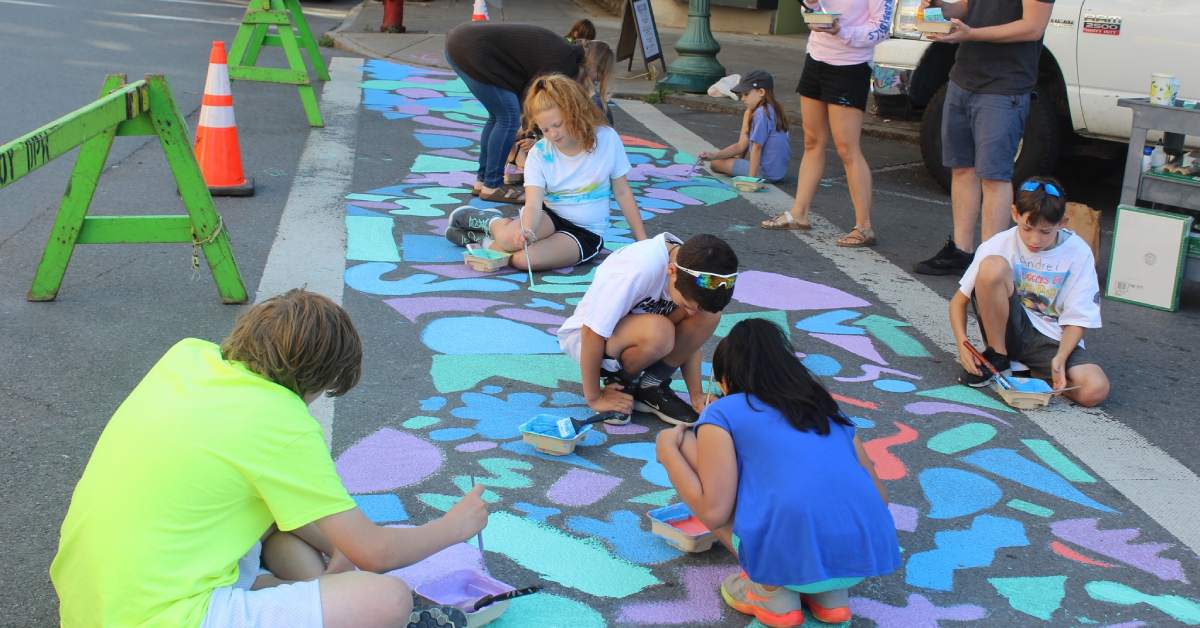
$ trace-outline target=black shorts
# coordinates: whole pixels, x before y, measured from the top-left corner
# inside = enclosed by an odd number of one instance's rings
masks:
[[[845,66],[836,66],[813,59],[810,55],[806,55],[803,71],[796,90],[801,96],[818,100],[829,104],[853,107],[866,111],[872,73],[871,66],[867,63]]]
[[[556,233],[561,233],[573,239],[578,247],[580,257],[578,263],[590,261],[598,255],[604,246],[604,239],[600,236],[585,228],[577,225],[560,216],[547,206],[543,205],[543,210],[550,219]]]
[[[1040,332],[1029,319],[1021,303],[1019,296],[1014,292],[1009,301],[1009,315],[1006,327],[1005,340],[1008,357],[1025,365],[1035,377],[1049,378],[1051,374],[1050,362],[1057,353],[1060,343]],[[1075,366],[1095,363],[1084,348],[1077,346],[1067,358],[1066,365],[1067,370]],[[972,303],[978,319],[978,307],[972,294]],[[980,324],[981,330],[986,345],[986,335]]]

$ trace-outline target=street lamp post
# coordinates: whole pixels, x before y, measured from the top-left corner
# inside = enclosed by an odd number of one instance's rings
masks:
[[[687,27],[675,47],[679,56],[667,69],[667,75],[656,84],[661,89],[681,91],[693,93],[704,93],[708,87],[726,74],[725,68],[717,61],[716,56],[720,49],[720,45],[713,36],[710,27],[710,0],[689,0]]]

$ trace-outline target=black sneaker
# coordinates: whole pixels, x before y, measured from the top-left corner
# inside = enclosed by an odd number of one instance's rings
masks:
[[[962,275],[972,262],[974,254],[958,250],[951,237],[942,249],[932,258],[914,264],[913,269],[917,274],[934,275]]]
[[[959,377],[959,382],[968,386],[975,388],[980,388],[988,386],[993,378],[992,372],[983,366],[980,366],[981,375],[975,375],[968,372],[964,369],[963,372]],[[1005,355],[999,354],[988,346],[982,354],[992,365],[996,371],[1006,376],[1011,375],[1011,366],[1010,359]]]
[[[665,422],[675,425],[693,425],[700,417],[690,404],[684,401],[670,388],[669,378],[658,386],[648,387],[638,387],[634,395],[634,408],[640,411],[652,413]]]
[[[490,236],[488,226],[491,220],[502,217],[501,212],[495,209],[476,208],[467,204],[454,209],[449,216],[448,229],[453,228],[471,231],[477,231]]]
[[[601,378],[602,386],[606,386],[613,383],[620,384],[624,392],[631,394],[637,389],[639,377],[631,378],[620,371],[610,371],[601,367]],[[627,425],[631,420],[631,415],[613,413],[613,417],[605,420],[604,423],[615,425]]]
[[[462,229],[454,227],[447,227],[445,234],[446,239],[455,245],[464,247],[470,244],[481,243],[486,236],[482,232]]]

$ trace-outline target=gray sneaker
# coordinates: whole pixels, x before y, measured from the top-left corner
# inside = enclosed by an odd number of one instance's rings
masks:
[[[455,245],[464,247],[470,244],[476,243],[480,243],[484,240],[485,236],[482,232],[462,229],[454,227],[448,227],[445,233],[446,239]]]
[[[487,209],[464,205],[453,210],[449,216],[448,227],[469,231],[478,231],[486,235],[490,235],[488,224],[493,220],[502,217],[501,212],[495,209]]]

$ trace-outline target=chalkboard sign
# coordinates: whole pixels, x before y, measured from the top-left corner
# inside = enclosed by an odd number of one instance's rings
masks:
[[[616,61],[629,60],[628,69],[632,69],[633,60],[635,49],[639,43],[642,48],[645,66],[649,72],[651,62],[659,59],[665,73],[666,66],[650,0],[626,0],[623,12],[623,19],[616,54]]]

